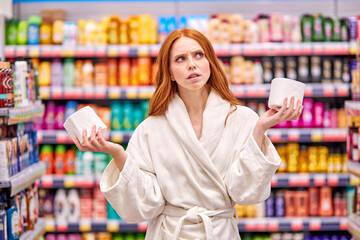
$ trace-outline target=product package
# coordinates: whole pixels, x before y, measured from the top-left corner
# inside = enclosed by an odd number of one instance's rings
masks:
[[[87,137],[90,137],[91,135],[92,126],[94,125],[98,128],[104,129],[108,128],[106,126],[91,107],[87,106],[86,106],[77,111],[71,115],[67,118],[64,124],[64,127],[74,141],[75,137],[75,136],[79,139],[80,143],[83,143],[82,132],[85,129],[87,133]]]

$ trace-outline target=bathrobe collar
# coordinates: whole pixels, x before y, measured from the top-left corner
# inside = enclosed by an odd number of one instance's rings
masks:
[[[171,128],[178,137],[180,142],[191,154],[197,162],[207,174],[212,181],[218,186],[225,196],[227,196],[226,187],[224,182],[215,166],[211,157],[223,135],[224,131],[224,126],[225,120],[230,110],[230,103],[226,101],[213,91],[211,91],[208,97],[203,115],[203,126],[200,141],[197,137],[191,123],[186,107],[184,103],[177,93],[174,98],[170,103],[167,111],[165,114]],[[224,198],[229,200],[228,196]]]

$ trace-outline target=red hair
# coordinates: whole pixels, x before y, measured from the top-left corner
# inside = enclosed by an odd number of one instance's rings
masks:
[[[235,98],[232,92],[229,88],[228,81],[224,72],[219,63],[214,50],[209,40],[201,33],[196,30],[188,28],[174,30],[168,35],[161,47],[157,58],[158,66],[158,70],[155,77],[156,90],[150,100],[149,111],[149,116],[157,116],[165,114],[170,102],[178,91],[178,87],[176,81],[171,81],[170,61],[169,62],[170,49],[175,41],[183,36],[196,40],[202,48],[204,50],[205,56],[209,62],[210,66],[210,71],[211,73],[209,79],[206,84],[209,90],[214,91],[233,106],[234,106],[236,110],[236,105],[244,105],[236,98]]]

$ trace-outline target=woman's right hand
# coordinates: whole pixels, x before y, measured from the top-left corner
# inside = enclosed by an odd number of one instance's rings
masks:
[[[102,152],[108,154],[112,156],[115,162],[120,171],[122,170],[126,160],[127,156],[127,155],[124,149],[121,145],[108,141],[105,140],[102,134],[102,129],[100,128],[97,133],[95,124],[92,128],[91,136],[88,139],[86,130],[83,130],[82,135],[83,141],[82,145],[76,136],[75,139],[75,144],[80,151]]]

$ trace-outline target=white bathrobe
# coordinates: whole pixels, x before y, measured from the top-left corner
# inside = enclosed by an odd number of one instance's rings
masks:
[[[203,127],[200,141],[197,137],[192,127],[185,105],[177,94],[172,101],[165,115],[148,118],[141,123],[134,132],[129,142],[127,150],[128,157],[121,173],[112,160],[104,171],[100,184],[100,187],[106,198],[122,218],[129,223],[135,223],[151,219],[147,230],[146,239],[156,240],[169,239],[204,239],[209,240],[222,239],[227,240],[240,239],[234,208],[235,203],[242,205],[260,203],[269,196],[271,179],[279,165],[281,160],[270,140],[266,136],[263,145],[260,150],[253,137],[253,128],[258,118],[257,114],[249,108],[244,106],[238,106],[236,111],[229,116],[225,125],[225,120],[231,108],[230,104],[212,91],[208,98],[203,116]]]

